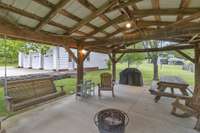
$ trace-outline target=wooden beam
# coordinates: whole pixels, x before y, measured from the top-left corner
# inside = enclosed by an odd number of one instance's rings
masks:
[[[128,2],[124,2],[115,6],[114,6],[106,11],[105,13],[107,13],[115,11],[123,8],[126,7],[133,5],[136,5],[134,4],[143,0],[129,0]]]
[[[154,15],[152,16],[159,15],[180,15],[178,14],[183,15],[191,15],[200,11],[200,8],[185,8],[184,10],[178,9],[142,9],[134,10],[134,15],[137,16],[145,16],[143,17],[147,16],[151,16]]]
[[[151,0],[151,2],[153,6],[153,8],[159,10],[160,8],[160,4],[159,0]],[[155,17],[156,21],[160,21],[161,19],[159,15],[156,15]]]
[[[116,44],[127,43],[135,41],[152,40],[150,39],[160,40],[168,38],[176,35],[180,35],[184,34],[193,33],[193,34],[198,33],[200,32],[200,29],[199,25],[200,23],[197,23],[193,24],[189,24],[185,26],[179,27],[181,26],[177,26],[177,25],[165,28],[152,31],[148,31],[144,34],[139,33],[131,34],[121,37],[114,37],[110,39],[104,39],[100,40],[100,38],[98,41],[88,42],[88,45],[94,45],[98,46],[99,45],[103,46],[110,44]]]
[[[27,17],[41,22],[42,20],[43,22],[43,18],[32,13],[24,11],[24,10],[11,6],[3,3],[0,3],[0,8],[5,10],[10,11],[14,13],[19,14],[19,15]],[[65,26],[52,21],[50,21],[49,24],[60,28],[67,31],[69,30],[69,28]]]
[[[27,12],[21,9],[19,9],[11,5],[10,5],[0,2],[0,9],[2,9],[16,13],[21,15],[24,16],[34,19],[40,21],[42,20],[42,17],[40,17],[32,13]]]
[[[84,80],[83,76],[84,78],[84,62],[83,64],[84,60],[84,54],[80,51],[83,49],[82,45],[78,45],[77,50],[77,94],[75,95],[82,95],[80,93],[81,89],[79,85],[83,83],[83,78]]]
[[[184,57],[189,60],[193,63],[195,63],[195,59],[194,59],[182,51],[180,50],[176,50],[176,52],[177,52]]]
[[[55,8],[50,11],[48,15],[44,18],[44,20],[39,23],[35,29],[35,31],[37,31],[41,30],[41,29],[44,25],[48,24],[51,19],[55,16],[56,16],[56,14],[62,10],[62,8],[71,0],[61,0],[55,7]]]
[[[195,60],[195,76],[194,74],[195,78],[195,87],[194,94],[197,94],[200,90],[198,90],[200,85],[200,45],[196,45],[195,50],[194,48]]]
[[[188,7],[190,2],[192,1],[190,0],[181,0],[180,7],[180,8],[178,9],[183,10]],[[182,16],[181,14],[177,16],[177,21],[181,20],[183,18],[183,14]]]
[[[91,51],[87,51],[87,52],[84,56],[83,60],[84,60],[90,55]]]
[[[185,24],[187,24],[191,21],[200,17],[200,11],[198,12],[197,12],[190,16],[185,18],[178,21],[173,24],[170,25],[166,28],[174,27],[175,26],[179,26]]]
[[[70,54],[72,58],[73,58],[76,63],[77,63],[78,59],[77,58],[70,48],[67,46],[63,45],[63,46],[68,53],[69,54]]]
[[[32,0],[42,5],[50,8],[54,8],[56,6],[47,0]]]
[[[78,0],[80,3],[93,12],[94,12],[98,9],[96,7],[87,0]],[[100,14],[99,17],[105,21],[108,22],[111,20],[105,15],[103,14]],[[98,29],[100,28],[97,29],[96,28],[93,32],[97,30],[100,30]],[[108,33],[104,32],[102,33],[106,34]],[[116,27],[116,25],[113,26],[117,28],[119,27]],[[97,33],[97,32],[96,31],[96,33]],[[91,34],[91,33],[90,32],[90,34]]]
[[[82,19],[78,17],[63,9],[59,12],[59,13],[63,15],[64,16],[68,17],[78,22],[82,21]],[[98,27],[95,26],[89,23],[87,25],[92,28],[96,30],[93,31],[98,30],[99,30]],[[86,34],[85,32],[85,36],[88,36],[87,32]],[[107,34],[105,31],[104,34]],[[68,28],[68,30],[69,30],[69,29]],[[80,31],[79,30],[79,32],[80,32]]]
[[[200,34],[196,34],[193,36],[192,37],[188,42],[189,43],[195,40]]]
[[[62,9],[62,11],[61,9],[59,13],[63,15],[64,16],[68,17],[74,20],[79,22],[80,20],[81,22],[81,18],[78,17],[72,14],[64,9]]]
[[[90,33],[89,36],[90,36],[104,30],[105,29],[110,26],[123,22],[129,20],[126,16],[122,15],[110,21],[103,25],[104,26],[99,27],[99,30],[96,30]]]
[[[73,39],[70,37],[55,36],[53,35],[47,34],[40,32],[35,33],[35,32],[29,29],[21,28],[20,28],[15,25],[14,25],[7,21],[2,18],[0,18],[0,35],[6,35],[6,36],[11,38],[23,40],[28,41],[32,41],[40,43],[44,43],[53,45],[57,46],[68,45],[71,47],[77,48],[76,47],[77,42]]]
[[[161,48],[155,48],[141,49],[122,49],[114,52],[119,53],[127,53],[142,52],[159,52],[166,51],[181,50],[188,49],[192,49],[196,46],[194,45],[182,45],[178,46],[168,46]]]
[[[87,17],[81,21],[76,25],[75,26],[70,32],[71,33],[75,32],[77,30],[84,25],[88,23],[95,18],[106,11],[106,10],[112,6],[117,3],[117,0],[112,0],[114,1],[109,1],[105,3],[98,9]]]
[[[112,63],[112,78],[115,82],[116,80],[116,62],[117,64],[116,59],[116,54],[114,53],[110,54],[108,54],[110,59]]]
[[[115,61],[116,63],[120,61],[121,59],[125,54],[126,53],[122,53]]]

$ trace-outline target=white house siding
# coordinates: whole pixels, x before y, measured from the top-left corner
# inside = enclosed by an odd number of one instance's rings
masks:
[[[21,52],[19,52],[18,57],[18,65],[20,68],[23,67],[23,62],[24,54]]]
[[[36,69],[40,69],[41,65],[40,67],[40,54],[38,53],[33,53],[32,56],[32,68]]]
[[[27,55],[28,54],[24,54],[23,63],[24,61],[23,66],[25,68],[31,68],[32,66],[30,62],[31,62],[31,54]]]
[[[44,60],[43,69],[48,70],[72,70],[77,68],[77,66],[73,58],[71,62],[69,62],[69,56],[65,49],[61,47],[53,47],[46,53],[48,54],[44,55]],[[89,56],[89,60],[86,59],[84,63],[84,67],[87,68],[92,68],[105,69],[107,68],[107,64],[108,56],[105,54],[91,52]],[[19,59],[20,57],[22,58],[19,63],[22,67],[27,68],[40,69],[42,65],[41,64],[41,58],[39,53],[33,53],[29,55],[21,54],[19,54]],[[72,49],[72,50],[76,57],[77,52],[76,49]],[[30,57],[31,55],[31,59]]]
[[[95,68],[102,69],[106,69],[107,67],[108,56],[106,54],[96,53],[92,52],[89,56],[89,61],[86,59],[84,63],[84,67],[89,68]]]
[[[59,69],[64,70],[69,68],[68,57],[68,55],[64,48],[59,48],[59,59],[58,57],[59,63],[58,61],[59,65]]]
[[[49,52],[48,51],[46,55],[44,55],[44,69],[47,70],[53,70],[53,49],[50,49]]]

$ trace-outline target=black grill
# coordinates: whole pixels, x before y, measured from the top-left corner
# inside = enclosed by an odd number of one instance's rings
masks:
[[[143,79],[141,71],[135,68],[128,68],[124,69],[124,70],[120,72],[120,78],[119,83],[121,84],[130,85],[139,86],[143,86]]]
[[[103,110],[97,113],[94,118],[94,121],[99,130],[100,133],[123,133],[125,132],[125,128],[129,121],[128,115],[124,112],[116,109],[107,109]]]

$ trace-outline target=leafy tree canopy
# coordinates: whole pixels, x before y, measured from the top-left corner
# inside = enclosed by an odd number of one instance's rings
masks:
[[[130,67],[131,63],[132,64],[140,65],[146,57],[146,54],[144,53],[126,53],[121,60],[121,62],[127,62],[128,63],[128,67]],[[129,48],[144,48],[144,47],[142,43],[137,43],[139,44],[129,46]]]
[[[18,55],[18,53],[19,51],[25,53],[25,54],[29,54],[31,52],[38,52],[42,54],[42,55],[46,54],[50,47],[50,46],[42,44],[32,43],[28,43],[24,41],[15,40],[7,39],[0,39],[0,62],[1,64],[5,62],[5,58],[6,59],[8,63],[17,63]]]

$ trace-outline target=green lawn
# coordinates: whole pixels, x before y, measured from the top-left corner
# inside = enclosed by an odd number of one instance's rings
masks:
[[[176,75],[181,77],[185,80],[191,85],[195,84],[194,83],[194,74],[191,72],[186,71],[182,70],[181,66],[169,65],[164,65],[163,64],[162,69],[160,65],[159,68],[159,75]],[[151,64],[143,64],[139,66],[139,68],[142,72],[144,80],[145,85],[150,85],[152,81],[153,69],[153,65]],[[69,93],[72,93],[75,87],[75,79],[71,78],[72,79],[65,79],[54,82],[57,84],[55,85],[63,85],[65,86],[65,90]],[[99,83],[100,78],[99,77],[100,73],[105,72],[112,72],[108,70],[100,70],[98,71],[87,72],[84,77],[86,81],[87,80],[91,80],[95,82],[95,83]],[[117,67],[117,79],[119,79],[119,75],[118,73],[122,70],[128,66],[125,64],[118,64]],[[132,67],[137,67],[133,65]]]
[[[162,68],[159,66],[159,74],[162,75],[176,75],[181,77],[185,80],[191,85],[195,84],[194,83],[194,74],[191,72],[185,71],[181,69],[181,66],[167,65],[163,65]],[[151,64],[143,64],[139,66],[139,68],[142,72],[144,80],[145,85],[150,85],[153,76],[153,65]],[[63,85],[66,87],[64,88],[68,95],[73,94],[75,89],[76,79],[74,78],[70,78],[66,79],[55,81],[55,84],[58,85]],[[99,71],[94,71],[85,73],[85,77],[84,75],[85,80],[91,80],[95,82],[96,84],[99,83],[100,78],[99,75],[104,72],[111,72],[108,70],[97,70]],[[3,92],[1,88],[0,90],[0,116],[6,115],[8,114],[5,109],[3,97]],[[128,66],[125,64],[117,64],[117,79],[119,78],[119,74],[118,73],[122,70]],[[131,67],[135,67],[134,65]]]

